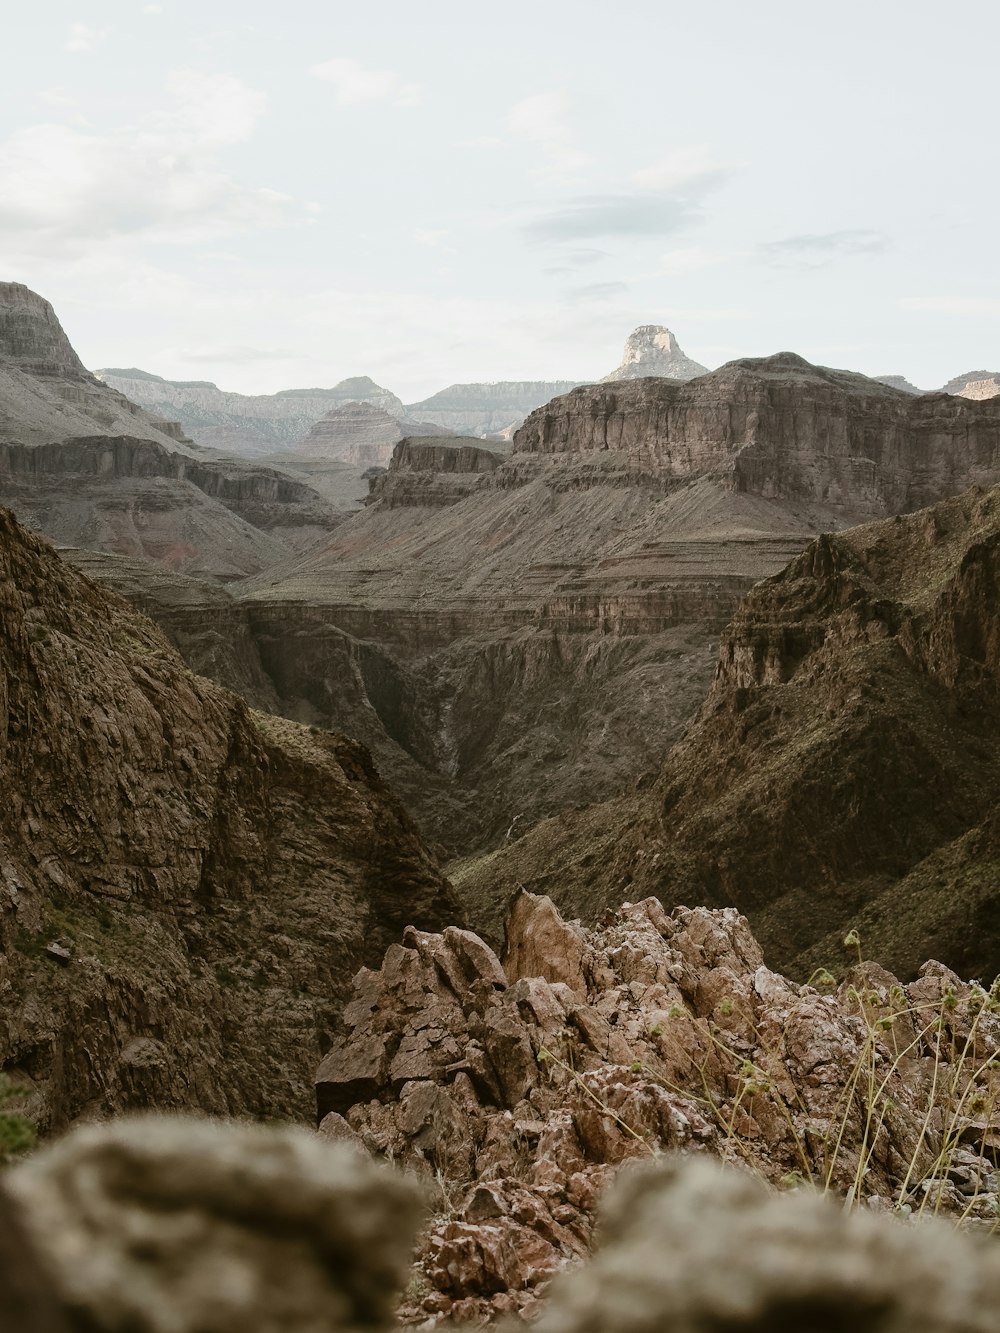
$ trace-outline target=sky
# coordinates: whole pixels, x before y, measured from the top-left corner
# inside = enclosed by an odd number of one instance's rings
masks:
[[[507,379],[594,379],[612,370],[634,325],[667,323],[689,355],[711,367],[735,357],[793,350],[818,363],[906,377],[929,389],[964,371],[1000,367],[1000,271],[995,259],[1000,196],[1000,101],[996,96],[1000,6],[971,0],[847,0],[822,8],[791,0],[617,0],[507,0],[503,7],[452,0],[382,0],[378,6],[327,0],[48,0],[19,8],[16,29],[7,28],[0,124],[0,280],[20,281],[49,298],[88,367],[127,366],[249,393],[331,384],[365,373],[411,402],[454,382]]]

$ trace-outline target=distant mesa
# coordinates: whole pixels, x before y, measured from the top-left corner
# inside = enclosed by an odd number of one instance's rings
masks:
[[[618,368],[604,377],[604,382],[650,377],[662,377],[686,381],[708,373],[708,368],[686,356],[673,333],[663,325],[644,325],[635,329],[626,340],[622,363]]]
[[[984,400],[1000,395],[1000,371],[991,372],[983,370],[968,372],[953,379],[946,384],[941,391],[947,393],[975,400]]]
[[[395,415],[369,402],[348,402],[329,411],[313,426],[294,456],[304,458],[343,462],[366,468],[388,466],[397,443],[409,436],[447,436],[451,432],[436,423],[427,423],[410,419],[402,414]]]
[[[408,404],[405,409],[409,417],[422,421],[439,423],[454,433],[483,438],[490,436],[509,439],[530,412],[579,385],[582,381],[505,381],[453,384],[420,402]]]
[[[874,377],[877,382],[913,395],[919,394],[923,391],[909,381],[905,376],[899,375],[882,375]]]

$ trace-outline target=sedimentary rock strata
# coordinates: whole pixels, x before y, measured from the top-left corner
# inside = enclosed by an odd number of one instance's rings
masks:
[[[351,402],[333,408],[317,421],[294,451],[296,457],[346,462],[363,469],[374,465],[383,466],[389,463],[396,445],[407,436],[440,436],[443,432],[441,426],[392,415],[379,406],[364,402]]]
[[[422,401],[406,405],[406,413],[412,419],[439,424],[458,434],[482,437],[489,435],[505,435],[518,427],[532,410],[575,387],[577,381],[535,381],[519,382],[499,381],[490,383],[453,384]]]

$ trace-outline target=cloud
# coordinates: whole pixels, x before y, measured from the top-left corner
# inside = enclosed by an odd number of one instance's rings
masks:
[[[490,149],[502,146],[504,140],[497,136],[483,135],[476,137],[458,141],[456,146],[460,148],[486,148]]]
[[[922,312],[957,315],[985,315],[1000,314],[1000,299],[984,298],[926,297],[917,297],[900,300],[900,306],[905,309]]]
[[[373,69],[352,58],[340,57],[310,66],[309,74],[334,85],[338,105],[361,105],[389,101],[397,107],[412,107],[420,102],[421,90],[418,84],[405,82],[395,71]]]
[[[817,234],[801,234],[762,244],[756,248],[767,262],[777,266],[820,267],[838,258],[884,253],[888,245],[888,238],[878,231],[859,229]]]
[[[591,156],[577,147],[570,121],[572,102],[566,94],[558,91],[549,91],[532,95],[513,105],[507,114],[507,125],[510,132],[519,138],[537,145],[547,160],[546,174],[564,178],[577,174],[591,162]]]
[[[450,234],[449,229],[417,229],[414,233],[414,239],[421,245],[432,247],[441,245]]]
[[[171,350],[167,353],[179,360],[194,364],[211,363],[242,365],[263,362],[295,360],[297,353],[274,349],[265,349],[241,345],[227,345],[229,346],[206,347],[189,350]]]
[[[166,105],[132,124],[101,134],[61,124],[43,123],[24,127],[0,142],[0,242],[8,252],[33,254],[68,253],[98,241],[137,236],[170,243],[205,238],[231,230],[274,224],[292,217],[292,200],[274,190],[246,187],[221,170],[216,159],[221,148],[249,139],[264,108],[264,96],[232,75],[200,75],[183,69],[168,77]]]
[[[619,281],[607,281],[609,282],[595,283],[573,289],[569,294],[572,301],[577,304],[601,301],[607,301],[629,290],[629,284]]]
[[[734,173],[733,165],[719,161],[705,144],[682,147],[658,162],[634,173],[633,180],[641,187],[656,190],[675,190],[682,186],[689,186],[697,182],[702,188],[722,183]]]
[[[73,23],[63,45],[64,50],[71,53],[81,53],[93,50],[105,39],[106,33],[100,30],[93,29],[82,23]]]
[[[163,10],[162,4],[154,3],[144,4],[142,8],[142,12],[149,15],[157,15],[162,14]]]
[[[541,241],[575,241],[600,237],[631,237],[665,235],[678,231],[703,218],[700,202],[692,198],[673,194],[657,194],[635,193],[580,196],[528,222],[524,229],[529,239]]]
[[[641,188],[610,194],[577,196],[528,222],[523,230],[529,239],[545,241],[577,241],[593,238],[669,235],[702,220],[704,198],[728,179],[733,170],[718,163],[701,148],[682,150],[653,167],[635,173],[633,178]],[[580,250],[578,254],[603,252]]]

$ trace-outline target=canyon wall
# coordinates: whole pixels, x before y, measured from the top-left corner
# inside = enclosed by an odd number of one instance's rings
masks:
[[[406,815],[381,783],[365,750],[355,742],[250,710],[242,699],[190,673],[150,621],[87,579],[0,510],[0,761],[6,798],[0,820],[0,988],[5,996],[0,1031],[0,1068],[29,1090],[25,1109],[46,1131],[84,1115],[102,1116],[152,1105],[265,1117],[301,1115],[308,1104],[309,1071],[332,1038],[351,975],[414,920],[444,924],[461,918],[460,910]]]

